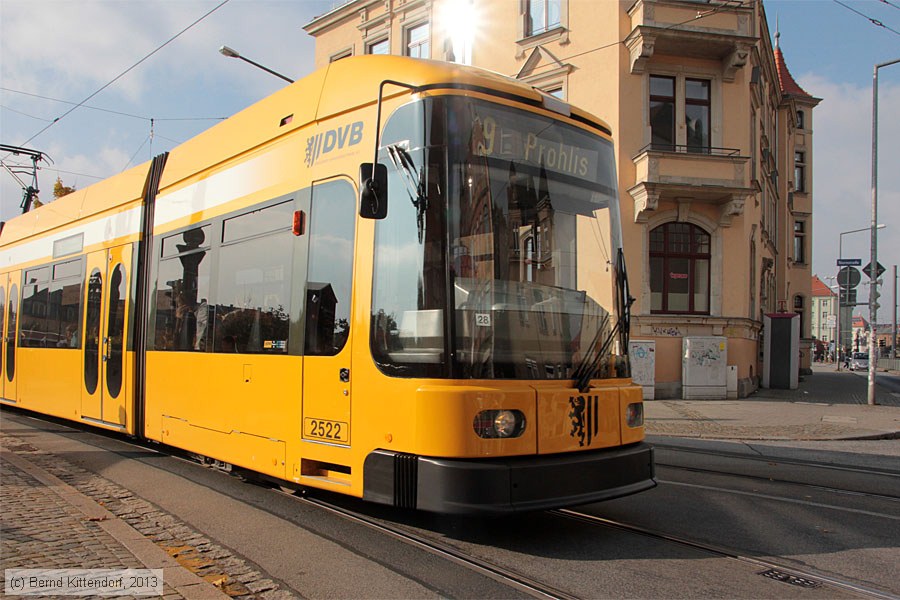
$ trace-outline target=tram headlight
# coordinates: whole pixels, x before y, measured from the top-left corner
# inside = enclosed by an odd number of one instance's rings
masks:
[[[643,425],[643,403],[632,403],[627,406],[626,411],[626,424],[630,427],[639,427]]]
[[[524,431],[526,423],[524,414],[518,410],[486,410],[478,413],[473,422],[474,430],[479,437],[486,438],[512,438],[520,436]]]

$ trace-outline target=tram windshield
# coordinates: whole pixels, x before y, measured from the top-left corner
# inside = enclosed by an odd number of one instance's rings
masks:
[[[383,371],[397,375],[489,379],[571,379],[586,360],[597,363],[596,377],[623,376],[627,368],[615,368],[614,354],[624,351],[614,340],[617,251],[620,245],[613,149],[610,141],[555,119],[495,103],[455,95],[412,104],[397,110],[385,129],[382,155],[389,170],[389,216],[376,224],[372,352]],[[590,356],[592,349],[602,348],[604,356]]]

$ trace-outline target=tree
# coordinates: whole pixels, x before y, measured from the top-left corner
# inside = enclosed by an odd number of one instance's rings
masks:
[[[75,187],[65,186],[62,181],[58,176],[54,186],[53,193],[55,200],[63,196],[73,193],[76,189]]]

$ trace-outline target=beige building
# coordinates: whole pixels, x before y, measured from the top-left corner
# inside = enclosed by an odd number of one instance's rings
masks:
[[[836,336],[837,312],[837,294],[817,276],[813,274],[811,285],[811,307],[810,332],[813,339],[821,343],[820,345],[827,351],[833,351],[832,344]]]
[[[615,137],[625,253],[634,297],[632,338],[656,341],[655,397],[682,396],[682,340],[689,336],[725,336],[728,363],[736,368],[740,397],[757,389],[762,365],[763,314],[789,311],[801,314],[801,368],[808,370],[811,356],[812,110],[819,101],[802,90],[791,77],[777,43],[773,46],[762,1],[712,3],[686,0],[352,0],[304,26],[316,39],[316,65],[364,53],[390,53],[472,64],[517,78],[594,113],[611,125]]]

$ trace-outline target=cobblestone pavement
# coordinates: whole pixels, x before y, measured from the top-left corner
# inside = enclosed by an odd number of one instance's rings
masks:
[[[11,453],[64,482],[108,511],[158,546],[185,568],[231,597],[278,600],[298,597],[293,591],[268,578],[250,563],[209,539],[183,522],[108,480],[30,445],[19,439],[0,432],[0,445],[5,457]],[[0,487],[0,546],[3,568],[148,568],[121,543],[103,529],[100,522],[106,517],[90,518],[29,473],[4,459],[0,465],[3,483]],[[184,597],[166,584],[163,597],[172,599]],[[197,598],[210,597],[201,593]],[[5,579],[0,584],[5,590]]]
[[[734,414],[726,410],[714,410],[712,403],[703,403],[698,408],[687,401],[669,401],[661,400],[651,410],[648,406],[648,418],[646,424],[646,432],[651,435],[665,435],[687,437],[699,437],[715,439],[751,439],[755,440],[776,439],[805,440],[840,439],[847,437],[858,437],[843,423],[814,421],[799,423],[786,423],[778,419],[784,414],[773,411],[769,406],[765,412],[760,411],[753,421],[735,419]],[[669,409],[671,414],[662,413],[659,409],[661,405]]]
[[[650,435],[720,439],[765,440],[820,440],[895,439],[900,437],[900,395],[887,385],[876,384],[876,406],[867,405],[867,379],[862,374],[835,371],[833,365],[815,365],[812,374],[805,377],[795,390],[761,389],[747,398],[731,400],[694,400],[660,399],[645,402],[645,431]],[[897,379],[897,373],[878,375]]]
[[[812,367],[812,374],[804,376],[795,390],[770,389],[759,389],[745,400],[820,402],[834,404],[850,404],[865,405],[868,401],[868,385],[867,374],[863,372],[836,371],[833,364],[815,363]],[[879,372],[876,377],[876,401],[878,405],[900,407],[900,394],[879,383],[886,377],[898,378],[898,373]]]

